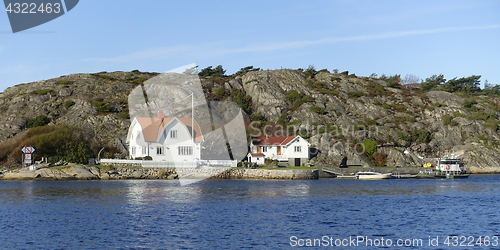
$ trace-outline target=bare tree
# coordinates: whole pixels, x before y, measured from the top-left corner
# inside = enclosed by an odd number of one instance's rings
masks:
[[[420,77],[417,76],[412,74],[406,74],[406,75],[402,80],[401,84],[403,85],[413,83],[420,83],[421,81]]]

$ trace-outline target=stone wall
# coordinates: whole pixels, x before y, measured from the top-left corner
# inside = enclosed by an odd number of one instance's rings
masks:
[[[296,180],[315,179],[319,179],[318,170],[277,170],[255,169],[229,169],[224,172],[212,177],[212,179],[277,179]]]

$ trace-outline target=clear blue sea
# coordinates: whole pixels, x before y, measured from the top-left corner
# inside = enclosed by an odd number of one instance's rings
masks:
[[[0,181],[0,249],[238,249],[242,248],[265,249],[291,249],[313,244],[313,248],[362,249],[500,249],[500,243],[494,239],[500,235],[500,175],[475,175],[463,180],[344,180],[330,179],[295,181],[261,180],[207,180],[186,186],[180,186],[176,180],[76,181],[60,182]]]

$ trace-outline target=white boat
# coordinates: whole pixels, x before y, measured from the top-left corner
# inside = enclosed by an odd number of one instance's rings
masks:
[[[356,174],[356,179],[390,179],[392,175],[392,173],[387,173],[383,174],[379,172],[369,171],[361,171]]]

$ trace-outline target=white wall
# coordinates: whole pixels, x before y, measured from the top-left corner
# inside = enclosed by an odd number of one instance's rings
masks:
[[[274,159],[279,158],[309,158],[309,143],[304,139],[300,137],[296,137],[293,141],[286,146],[281,146],[281,155],[277,155],[277,145],[267,146],[260,146],[252,145],[251,150],[252,153],[258,153],[257,148],[260,147],[267,147],[267,152],[265,152],[261,149],[261,153],[263,153],[266,158]],[[301,146],[301,152],[294,152],[294,146]]]
[[[142,128],[138,122],[134,120],[131,125],[131,129],[129,130],[128,139],[130,139],[129,146],[129,153],[132,158],[149,156],[153,157],[153,161],[161,161],[176,162],[191,161],[195,158],[200,160],[201,152],[201,142],[193,142],[191,138],[191,134],[187,127],[183,123],[176,119],[173,119],[163,130],[160,135],[158,142],[145,142],[142,132]],[[193,155],[179,155],[178,146],[191,146],[193,150]],[[170,130],[177,130],[177,138],[170,138]],[[163,154],[157,155],[157,147],[163,147]],[[136,152],[132,155],[132,147],[136,147]],[[146,148],[146,153],[142,154],[142,148]],[[136,135],[140,135],[138,140]]]
[[[144,136],[142,132],[142,128],[139,123],[135,118],[131,125],[131,129],[129,129],[129,133],[127,137],[127,140],[131,140],[129,142],[129,154],[133,159],[137,157],[143,157],[148,155],[147,148],[148,143],[144,141]],[[142,155],[142,148],[146,148],[146,153]],[[135,154],[132,154],[132,147],[135,147]]]
[[[284,150],[282,148],[282,154],[284,151],[284,155],[285,155],[289,158],[308,158],[309,156],[309,144],[303,138],[297,137],[290,143],[287,146]],[[296,146],[300,146],[301,148],[301,152],[294,152],[295,145]]]

